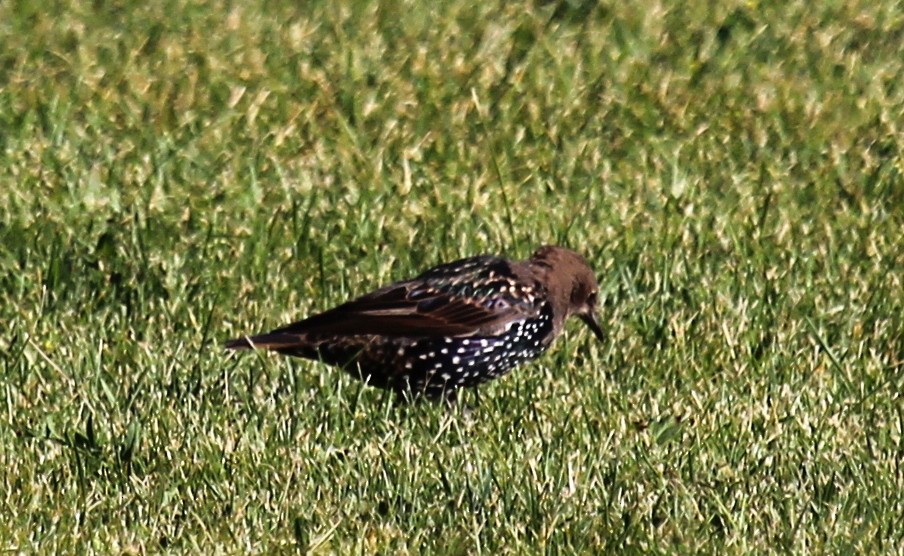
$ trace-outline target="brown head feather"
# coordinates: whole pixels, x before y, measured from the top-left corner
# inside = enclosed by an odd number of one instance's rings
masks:
[[[554,324],[554,336],[558,335],[569,316],[577,316],[589,326],[600,341],[606,337],[599,324],[597,313],[598,283],[592,270],[583,256],[569,249],[556,246],[543,246],[536,250],[528,262],[538,281],[546,286],[550,302],[553,306]]]

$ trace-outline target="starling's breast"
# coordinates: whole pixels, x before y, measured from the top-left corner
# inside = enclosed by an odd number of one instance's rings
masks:
[[[361,377],[373,385],[435,396],[446,390],[477,385],[503,375],[520,363],[536,358],[548,347],[553,328],[551,309],[545,303],[536,318],[515,321],[500,334],[493,336],[451,337],[384,340],[363,351],[358,359],[358,369],[346,369],[356,374],[360,371]]]

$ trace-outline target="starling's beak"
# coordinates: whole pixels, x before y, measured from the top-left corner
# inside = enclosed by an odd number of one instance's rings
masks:
[[[578,314],[578,317],[588,325],[599,341],[605,341],[605,335],[598,321],[598,317],[594,311],[588,311],[590,312]]]

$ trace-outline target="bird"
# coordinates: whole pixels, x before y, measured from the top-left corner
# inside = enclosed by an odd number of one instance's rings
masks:
[[[454,402],[460,388],[474,387],[507,374],[511,369],[544,353],[563,330],[566,320],[573,315],[583,321],[600,341],[606,339],[597,312],[599,284],[585,257],[566,247],[546,245],[537,249],[528,260],[517,261],[491,255],[472,256],[433,267],[410,279],[396,282],[323,312],[265,333],[228,340],[224,346],[230,350],[262,349],[316,361],[340,368],[368,385],[394,392],[399,399]]]

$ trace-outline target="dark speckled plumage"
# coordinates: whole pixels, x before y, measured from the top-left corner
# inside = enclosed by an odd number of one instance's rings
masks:
[[[583,256],[562,247],[542,246],[527,261],[513,261],[493,256],[471,257],[435,267],[410,280],[397,282],[332,309],[265,334],[231,340],[225,344],[228,349],[261,348],[336,365],[373,386],[430,398],[454,399],[457,388],[474,386],[501,376],[519,364],[541,355],[561,332],[566,319],[574,314],[586,322],[600,340],[604,337],[596,316],[597,281]]]

